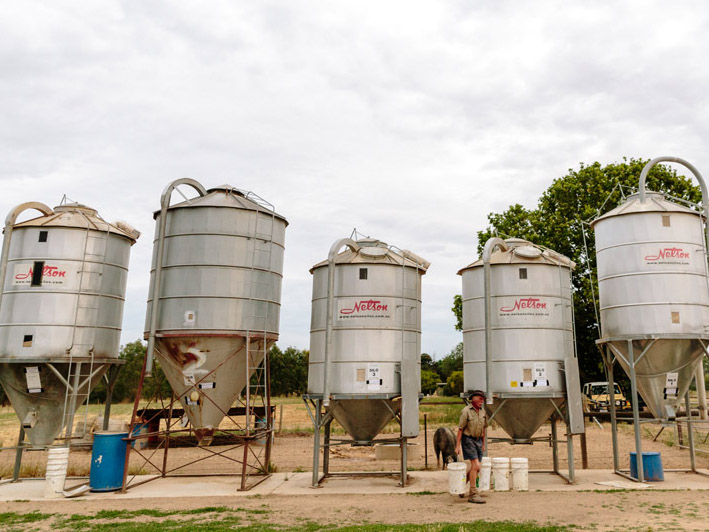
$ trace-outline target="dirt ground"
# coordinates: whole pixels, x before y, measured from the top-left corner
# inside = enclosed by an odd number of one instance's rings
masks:
[[[5,512],[43,511],[64,514],[91,514],[104,509],[134,510],[138,507],[165,510],[187,510],[210,506],[224,506],[266,512],[245,517],[254,524],[298,525],[315,522],[326,525],[341,526],[369,523],[463,523],[479,520],[498,521],[503,520],[572,526],[577,530],[607,531],[612,530],[709,530],[709,491],[616,491],[491,493],[486,505],[472,505],[445,492],[421,492],[414,494],[370,495],[348,495],[346,501],[340,496],[321,494],[305,496],[266,496],[163,499],[82,501],[78,500],[55,502],[11,502],[3,505]],[[312,471],[313,435],[275,435],[271,461],[279,472]],[[376,460],[374,448],[342,446],[333,449],[331,456],[331,471],[358,471],[397,470],[399,460]],[[588,467],[594,469],[612,469],[613,463],[610,424],[587,426]],[[549,470],[552,466],[552,449],[546,441],[531,445],[510,445],[506,443],[492,443],[489,450],[491,456],[523,456],[529,459],[530,469]],[[645,428],[644,451],[661,451],[664,469],[688,468],[688,451],[651,440],[660,427],[652,425]],[[409,465],[412,470],[426,469],[425,437],[422,433],[413,443]],[[619,433],[621,467],[628,467],[628,452],[634,449],[634,437],[630,426],[621,426]],[[179,448],[170,450],[170,463],[178,464],[194,458],[200,449]],[[73,452],[71,464],[80,469],[90,460],[89,452]],[[436,461],[432,446],[433,429],[428,432],[428,469],[436,469]],[[580,438],[574,437],[575,468],[582,468]],[[194,465],[202,472],[224,468],[222,460],[215,460],[216,466],[207,466],[208,460]],[[559,446],[559,466],[564,471],[568,465],[566,445]],[[34,462],[39,468],[46,453],[28,453],[25,461]],[[700,453],[696,460],[699,468],[709,468],[709,456]],[[537,434],[539,438],[550,434],[549,425],[544,425]],[[6,463],[15,456],[3,451],[0,463]],[[491,437],[504,437],[500,429],[492,429]],[[51,530],[51,525],[38,523],[39,530]]]
[[[3,505],[3,511],[24,513],[34,511],[63,515],[94,514],[101,510],[135,510],[139,508],[185,511],[198,508],[220,506],[250,511],[259,511],[258,515],[247,515],[243,525],[268,524],[295,526],[311,523],[336,527],[377,523],[384,524],[467,523],[478,520],[493,521],[533,522],[539,525],[561,525],[584,531],[706,531],[709,526],[709,498],[705,492],[667,491],[662,492],[565,492],[491,493],[485,505],[474,505],[445,493],[374,495],[349,495],[344,501],[342,496],[326,495],[292,496],[211,497],[207,500],[199,498],[82,501],[12,502]],[[49,523],[37,524],[37,530],[53,530]]]
[[[311,471],[313,458],[313,436],[275,436],[272,461],[280,471]],[[399,461],[385,460],[376,460],[374,448],[342,446],[333,448],[330,461],[331,471],[382,470],[396,469]],[[489,455],[493,457],[528,457],[530,470],[552,470],[553,450],[548,442],[538,442],[532,445],[513,445],[503,442],[493,443],[489,446]],[[603,424],[603,429],[594,423],[586,426],[588,469],[613,469],[612,441],[610,424]],[[654,442],[646,436],[643,441],[643,452],[653,451],[662,452],[662,461],[664,469],[680,469],[689,467],[689,452],[676,446],[670,447],[659,441]],[[618,440],[621,469],[629,467],[629,451],[635,451],[634,434],[629,426],[620,426]],[[410,440],[414,447],[411,451],[408,466],[415,471],[425,469],[426,461],[425,439],[423,432],[418,437]],[[429,429],[427,438],[428,444],[428,469],[436,469],[436,459],[433,447],[433,430]],[[580,437],[574,436],[574,464],[577,469],[582,468],[582,454]],[[559,467],[563,470],[568,469],[568,457],[566,443],[561,443],[558,448]],[[709,454],[697,453],[697,467],[709,468]],[[549,424],[541,427],[534,437],[544,437],[550,434]],[[491,429],[490,438],[505,438],[505,433],[500,429]],[[647,436],[656,434],[660,427],[652,424],[653,430],[643,428]],[[559,435],[563,438],[563,427],[559,426]]]
[[[313,435],[284,433],[275,434],[271,460],[276,472],[295,472],[312,471],[313,457]],[[400,467],[398,460],[377,460],[374,447],[354,447],[344,445],[331,448],[330,471],[381,471],[396,470]],[[553,449],[548,442],[538,442],[532,445],[513,445],[503,442],[492,442],[489,447],[489,455],[493,457],[528,457],[530,470],[552,470]],[[594,423],[586,426],[588,469],[613,469],[612,442],[610,424],[604,424],[600,427]],[[654,451],[661,452],[663,468],[668,469],[684,469],[689,467],[689,452],[676,445],[669,446],[659,440],[652,442],[652,438],[659,430],[659,425],[644,426],[643,452]],[[428,456],[426,460],[426,439],[423,433],[411,441],[408,464],[410,470],[436,469],[436,459],[433,447],[433,429],[428,429]],[[192,448],[174,448],[169,451],[169,467],[175,467],[209,455],[217,448],[204,449]],[[630,426],[620,425],[618,437],[620,468],[629,468],[629,453],[635,450],[634,435]],[[183,469],[182,473],[219,473],[235,465],[216,459],[203,461]],[[90,451],[71,451],[69,474],[86,475],[90,466]],[[23,471],[42,472],[46,464],[46,452],[27,451],[23,459]],[[157,471],[135,454],[130,461],[131,473],[142,472],[149,473]],[[16,455],[11,451],[0,452],[0,469],[10,473]],[[583,468],[580,436],[574,436],[574,468],[579,469]],[[568,470],[568,456],[566,444],[560,443],[558,449],[559,469]],[[709,468],[709,453],[697,453],[697,468]],[[549,436],[550,429],[548,424],[541,427],[535,437]],[[500,429],[491,429],[490,438],[502,438],[506,435]],[[152,457],[153,464],[162,465],[162,453]],[[231,453],[237,459],[241,450],[236,450]],[[560,437],[564,437],[560,426]]]

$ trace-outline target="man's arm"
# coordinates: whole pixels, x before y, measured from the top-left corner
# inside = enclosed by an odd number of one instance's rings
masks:
[[[456,450],[455,448],[456,455],[458,455],[462,454],[462,446],[461,442],[462,442],[463,429],[459,428],[458,430],[456,444]]]

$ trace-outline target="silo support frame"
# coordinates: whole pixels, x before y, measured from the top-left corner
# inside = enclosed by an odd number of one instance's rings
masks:
[[[121,367],[125,364],[124,360],[111,358],[107,359],[93,359],[94,364],[98,364],[91,376],[85,376],[84,381],[79,384],[79,389],[90,382],[94,377],[103,371],[104,366],[108,366],[102,377],[106,382],[107,394],[104,409],[104,417],[103,430],[107,430],[110,419],[112,393]],[[48,449],[56,445],[50,445],[39,447],[32,445],[26,438],[25,428],[20,423],[17,445],[13,447],[1,447],[0,450],[15,450],[15,459],[12,478],[5,479],[0,482],[2,484],[21,481],[21,467],[25,449],[31,448],[35,450],[41,448]],[[89,444],[72,444],[73,436],[73,420],[71,424],[64,427],[64,436],[59,435],[55,440],[63,441],[65,446],[72,448],[84,447]],[[64,359],[51,360],[43,362],[62,383],[71,385],[63,375],[52,365],[58,363],[68,364],[68,360]],[[15,363],[38,363],[37,359],[10,359]],[[73,415],[68,417],[67,412],[62,412],[63,419],[73,419]],[[0,362],[9,361],[5,359]],[[80,395],[85,397],[85,393]],[[75,356],[74,363],[77,360]]]
[[[709,474],[699,471],[696,467],[696,451],[694,443],[693,424],[706,424],[707,421],[693,420],[689,393],[689,389],[684,395],[686,417],[682,418],[641,420],[638,401],[639,397],[637,383],[636,366],[659,338],[652,338],[648,346],[636,357],[633,341],[640,339],[647,341],[648,338],[606,338],[595,341],[601,353],[608,384],[613,453],[614,473],[629,480],[637,482],[645,482],[645,475],[643,462],[641,424],[661,422],[663,426],[674,424],[677,428],[683,421],[687,423],[688,441],[689,445],[683,448],[689,449],[690,469],[664,469],[669,472],[689,472],[709,477]],[[614,382],[614,367],[619,358],[628,364],[629,370],[629,377],[631,384],[631,401],[633,412],[632,422],[634,426],[637,478],[630,475],[630,469],[621,469],[620,461],[617,428],[618,420],[616,413]],[[627,357],[616,347],[613,342],[627,342]],[[701,345],[707,356],[707,344],[705,340],[697,338]]]
[[[529,473],[549,473],[558,475],[562,478],[569,484],[575,484],[575,469],[573,445],[573,436],[568,415],[565,416],[563,412],[554,400],[556,397],[548,397],[549,401],[553,404],[555,411],[549,419],[552,433],[548,436],[534,437],[523,443],[530,444],[537,442],[548,442],[552,448],[552,462],[553,466],[551,470],[530,470]],[[559,465],[558,450],[559,438],[556,424],[559,419],[563,420],[566,426],[566,438],[564,441],[567,445],[568,474],[562,473]],[[522,443],[511,438],[500,438],[488,437],[488,443],[508,443],[513,445]],[[501,411],[507,399],[501,395],[494,398],[502,399],[502,402],[495,412],[489,417],[489,422],[493,421],[497,412]],[[467,405],[469,401],[469,395],[464,395],[463,398]]]
[[[218,408],[222,413],[236,428],[213,428],[220,437],[220,448],[196,445],[190,439],[188,443],[191,448],[198,447],[204,454],[189,462],[168,468],[168,456],[170,447],[175,446],[174,442],[186,442],[185,437],[195,437],[195,428],[181,426],[180,421],[185,413],[177,396],[173,392],[168,402],[160,395],[160,382],[156,387],[155,395],[149,398],[147,404],[140,409],[146,378],[156,377],[147,375],[146,366],[149,358],[145,357],[134,405],[128,441],[132,443],[147,440],[149,448],[143,452],[139,445],[127,445],[121,493],[125,493],[129,489],[162,477],[193,477],[226,476],[239,478],[238,491],[248,491],[271,476],[271,453],[275,407],[270,405],[270,386],[258,386],[262,395],[250,394],[241,401],[241,406],[232,406],[224,411],[199,387],[200,383],[211,376],[231,358],[242,355],[244,346],[235,350],[213,369],[195,382],[195,389],[200,395],[200,400],[207,401]],[[200,473],[180,473],[186,468],[211,458],[219,458],[236,465],[236,472]],[[128,474],[130,458],[134,452],[142,461],[138,470],[148,465],[156,470],[158,474],[144,479]],[[268,381],[270,374],[270,358],[267,351],[262,362],[263,370],[257,373],[260,379]],[[235,416],[244,416],[245,420],[265,419],[265,425],[241,423]],[[252,334],[250,339],[257,343],[271,341],[268,335],[257,337]],[[138,425],[147,426],[147,432],[136,433]],[[239,449],[243,450],[238,457],[228,456]],[[166,424],[165,429],[161,429],[160,425],[163,419]],[[154,403],[160,408],[149,408]],[[153,443],[157,444],[154,448],[150,448]]]
[[[332,409],[326,409],[322,394],[304,394],[302,397],[314,427],[313,470],[311,488],[317,488],[322,487],[322,483],[329,477],[386,477],[399,476],[398,487],[405,487],[408,483],[407,460],[407,446],[409,437],[403,436],[396,438],[384,438],[374,439],[366,443],[358,442],[350,438],[331,438],[331,425],[333,420]],[[331,447],[346,445],[356,446],[361,445],[372,446],[384,443],[399,443],[401,455],[401,467],[399,471],[345,472],[330,472],[329,454]],[[401,427],[402,421],[400,413],[390,410]],[[372,398],[371,394],[360,396],[348,396],[349,399],[366,398]],[[347,399],[339,399],[335,396],[330,396],[330,404]],[[322,476],[320,472],[320,449],[323,453],[322,468]],[[398,396],[398,394],[390,394],[382,397],[384,399],[390,399]],[[321,444],[321,430],[323,430],[322,445]],[[389,409],[388,403],[384,401]]]

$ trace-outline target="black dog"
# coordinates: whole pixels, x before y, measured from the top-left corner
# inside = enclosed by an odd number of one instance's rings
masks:
[[[436,430],[433,442],[437,460],[437,467],[441,468],[440,458],[442,454],[443,460],[443,465],[442,469],[446,469],[449,462],[457,462],[458,458],[455,452],[456,442],[456,437],[452,430],[448,428],[441,427]]]

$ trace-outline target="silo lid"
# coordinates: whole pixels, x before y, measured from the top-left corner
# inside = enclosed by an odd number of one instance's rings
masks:
[[[629,196],[625,202],[608,212],[600,216],[591,222],[591,227],[601,220],[617,216],[644,213],[658,212],[663,213],[673,213],[671,212],[691,214],[697,216],[701,215],[699,212],[686,206],[667,200],[662,193],[646,191],[646,199],[642,203],[638,193]]]
[[[365,256],[373,258],[379,258],[383,257],[389,253],[389,251],[387,248],[371,246],[364,246],[360,248],[360,253]]]
[[[567,257],[559,253],[525,240],[517,238],[511,238],[504,241],[508,246],[507,252],[496,247],[491,256],[490,264],[546,264],[566,267],[573,270],[575,267],[575,263]],[[481,258],[458,271],[459,276],[468,269],[480,267],[484,265],[482,258]]]
[[[207,189],[207,195],[203,196],[197,196],[170,206],[169,209],[187,208],[194,207],[206,207],[229,208],[262,212],[270,216],[272,215],[288,224],[287,220],[281,215],[275,212],[274,206],[252,192],[239,189],[227,184]],[[160,215],[160,210],[154,211],[154,220]]]
[[[393,249],[385,243],[374,239],[364,239],[356,241],[360,247],[359,251],[355,252],[347,248],[335,257],[335,264],[391,264],[419,269],[424,274],[430,265],[428,261],[409,251],[403,250]],[[314,265],[310,270],[310,274],[317,268],[328,266],[328,261],[324,260]]]
[[[539,248],[533,246],[527,245],[516,247],[512,251],[517,255],[526,258],[537,258],[541,256],[543,252],[543,250]]]
[[[98,213],[95,209],[79,203],[74,202],[72,203],[65,203],[54,208],[54,212],[48,215],[45,215],[16,224],[14,228],[27,227],[58,227],[88,229],[103,232],[108,232],[128,238],[133,244],[141,233],[123,222],[114,224],[106,222]]]

